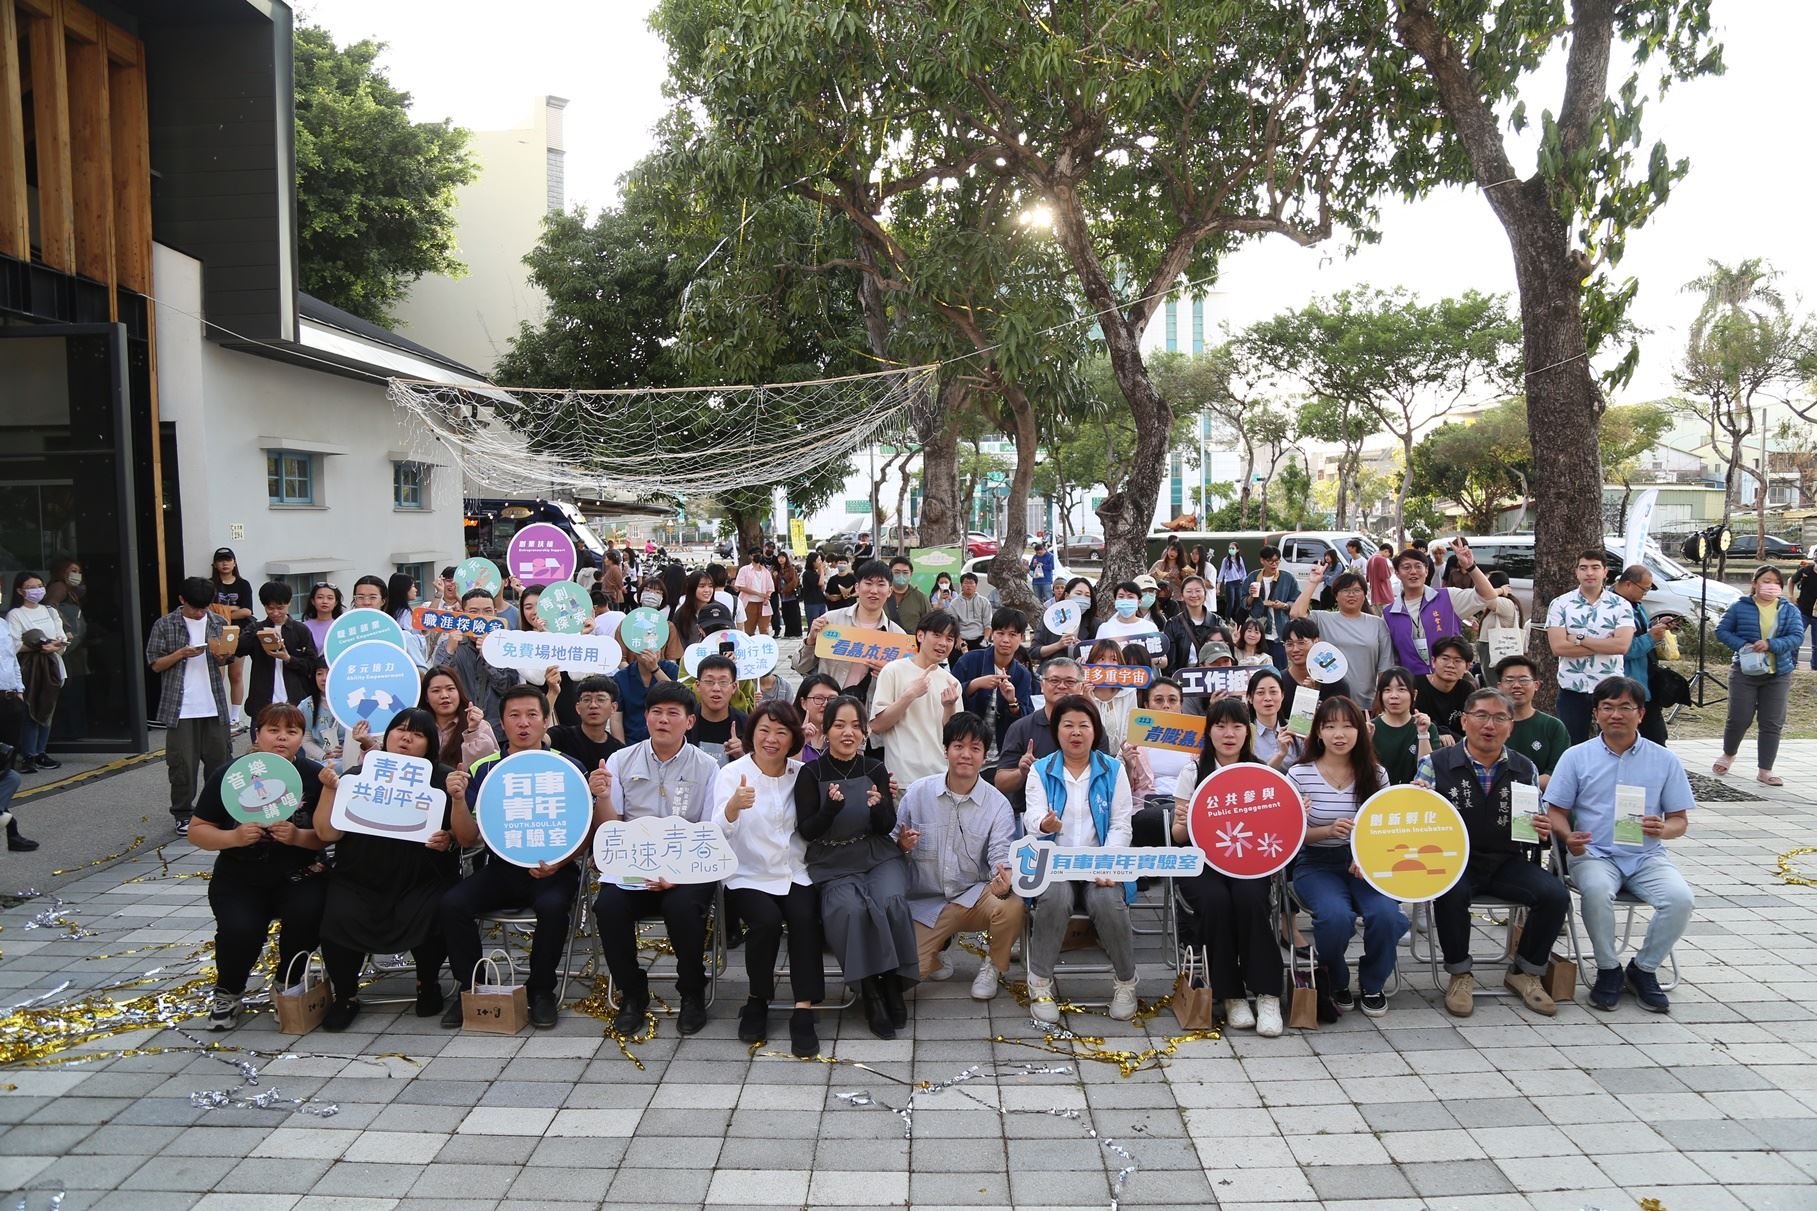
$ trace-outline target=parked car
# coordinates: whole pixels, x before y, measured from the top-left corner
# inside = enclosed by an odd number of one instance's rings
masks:
[[[975,557],[994,556],[1000,552],[999,540],[979,531],[968,531],[964,537],[967,557]]]
[[[1753,531],[1737,531],[1732,532],[1728,555],[1730,559],[1754,559],[1764,557],[1759,554],[1758,534]],[[1764,558],[1770,560],[1796,560],[1802,557],[1801,548],[1796,544],[1775,536],[1767,535]]]
[[[1712,622],[1742,595],[1735,588],[1714,580],[1707,581],[1668,558],[1653,540],[1648,540],[1643,549],[1642,561],[1654,575],[1654,589],[1642,602],[1651,614],[1674,614],[1695,622],[1706,587]],[[1504,571],[1524,617],[1544,625],[1543,603],[1537,620],[1534,613],[1533,578],[1535,570],[1534,535],[1499,534],[1466,538],[1479,564],[1487,571],[1498,569]],[[1618,536],[1605,536],[1606,560],[1612,574],[1621,568],[1623,540]]]
[[[1092,562],[1102,562],[1104,551],[1104,541],[1101,535],[1074,535],[1069,542],[1065,543],[1060,551],[1062,557],[1077,559]]]

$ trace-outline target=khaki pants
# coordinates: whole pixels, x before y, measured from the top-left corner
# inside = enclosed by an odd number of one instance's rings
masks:
[[[937,966],[940,952],[948,940],[960,932],[988,930],[990,961],[1000,974],[1007,973],[1011,962],[1011,948],[1022,932],[1025,913],[1023,901],[1015,895],[1003,900],[986,890],[970,909],[957,904],[946,904],[932,927],[915,923],[920,971],[925,979]]]

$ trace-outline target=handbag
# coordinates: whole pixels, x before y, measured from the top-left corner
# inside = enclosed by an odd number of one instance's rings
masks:
[[[1188,1031],[1209,1030],[1213,1025],[1213,993],[1208,980],[1208,956],[1203,948],[1189,948],[1184,953],[1181,967],[1174,984],[1170,1007],[1181,1028]]]
[[[294,956],[285,975],[285,986],[271,995],[279,1033],[297,1035],[308,1034],[323,1021],[330,1002],[330,986],[323,977],[321,958],[312,951]],[[303,961],[302,977],[294,980],[298,961]]]
[[[496,1034],[517,1034],[528,1022],[527,989],[517,981],[514,961],[508,951],[496,950],[475,964],[471,987],[461,993],[464,1029]],[[508,981],[501,981],[500,958],[509,974]],[[482,969],[489,982],[481,983]]]
[[[1762,676],[1772,674],[1770,653],[1749,649],[1745,649],[1737,653],[1737,665],[1741,673],[1753,676]]]

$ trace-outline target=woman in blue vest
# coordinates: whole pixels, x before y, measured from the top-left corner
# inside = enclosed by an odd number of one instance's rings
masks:
[[[1127,847],[1132,841],[1133,795],[1121,761],[1097,750],[1105,729],[1090,698],[1074,694],[1060,699],[1048,709],[1058,751],[1035,761],[1026,784],[1025,831],[1064,847]],[[1128,903],[1134,898],[1135,883],[1100,878],[1052,883],[1036,900],[1027,955],[1031,1012],[1040,1022],[1059,1023],[1059,1010],[1053,996],[1053,970],[1072,914],[1082,905],[1114,969],[1115,981],[1109,1016],[1128,1021],[1136,1012],[1136,972]]]

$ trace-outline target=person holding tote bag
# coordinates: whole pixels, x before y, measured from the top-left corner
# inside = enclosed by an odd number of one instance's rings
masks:
[[[1734,603],[1724,614],[1716,631],[1718,639],[1735,652],[1721,756],[1713,765],[1715,775],[1727,775],[1750,725],[1759,720],[1757,781],[1769,786],[1782,786],[1784,781],[1772,772],[1785,722],[1791,682],[1804,632],[1804,619],[1794,604],[1784,600],[1782,575],[1776,567],[1762,564],[1752,575],[1752,594]]]

